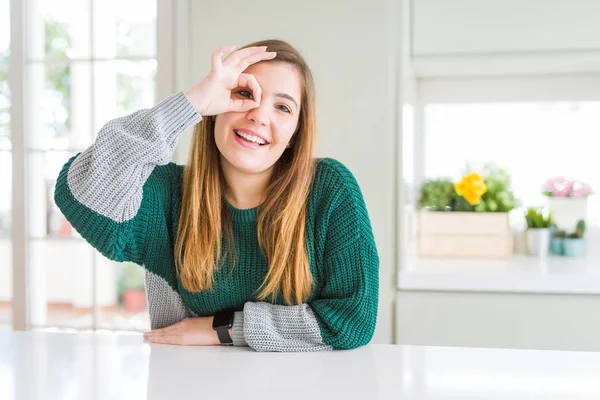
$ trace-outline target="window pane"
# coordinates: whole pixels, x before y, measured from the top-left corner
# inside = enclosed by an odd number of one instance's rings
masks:
[[[10,237],[0,236],[0,255],[2,258],[2,262],[0,262],[0,331],[12,329],[12,308],[11,304],[12,298],[12,242]]]
[[[30,214],[29,218],[32,243],[32,264],[36,275],[46,280],[47,284],[34,295],[32,316],[35,327],[51,326],[84,329],[93,328],[93,305],[98,305],[97,327],[120,330],[143,330],[149,327],[149,319],[145,303],[144,278],[143,271],[137,266],[124,269],[125,264],[109,260],[97,252],[91,245],[86,242],[64,217],[54,202],[54,190],[57,176],[64,164],[74,153],[54,151],[36,152],[30,154]],[[93,262],[96,262],[96,280],[93,279]],[[92,287],[95,281],[96,297],[94,302]],[[31,283],[36,287],[42,281]]]
[[[28,8],[32,10],[30,22],[31,26],[28,32],[28,49],[29,58],[36,60],[41,60],[45,58],[60,59],[89,58],[91,54],[90,49],[90,1],[56,0],[32,0]]]
[[[10,0],[0,0],[0,64],[8,63],[8,59],[10,52]]]
[[[600,191],[600,176],[592,165],[597,165],[597,136],[600,131],[600,102],[582,102],[578,103],[520,103],[498,104],[438,104],[425,106],[425,173],[427,177],[447,176],[456,179],[463,173],[467,162],[476,169],[486,162],[491,161],[508,170],[512,177],[513,188],[524,206],[543,205],[546,199],[541,195],[541,186],[550,178],[560,176],[589,183],[595,191]],[[588,224],[600,225],[600,195],[588,198]]]
[[[5,188],[0,191],[0,237],[10,237],[11,233],[11,214],[10,214],[12,202],[12,156],[10,152],[6,151],[0,151],[0,187]]]
[[[93,15],[95,28],[94,37],[94,54],[96,58],[122,58],[133,57],[152,58],[156,57],[156,14],[157,0],[106,0],[104,1],[96,1]]]
[[[2,137],[10,137],[10,94],[8,78],[8,68],[0,65],[0,150],[5,149],[5,143],[2,142]]]
[[[87,62],[73,62],[71,63],[57,63],[50,66],[39,63],[31,64],[30,69],[30,83],[32,103],[39,104],[37,108],[29,110],[28,120],[31,124],[31,147],[38,149],[84,149],[91,143],[91,64]]]
[[[95,127],[93,131],[95,136],[105,123],[116,117],[126,115],[142,108],[148,108],[154,106],[156,81],[156,60],[134,62],[121,60],[98,63],[94,63],[94,115]]]
[[[98,318],[98,325],[100,329],[146,331],[150,329],[149,315],[147,311],[144,270],[139,266],[131,262],[119,263],[109,260],[96,252],[98,271],[97,288],[99,309]]]
[[[92,310],[93,306],[92,285],[92,270],[93,248],[82,240],[58,240],[35,240],[30,245],[31,253],[30,258],[31,276],[31,319],[32,327],[37,328],[50,326],[88,329],[93,327]]]
[[[29,167],[29,180],[30,184],[29,191],[29,220],[30,238],[37,238],[51,237],[59,239],[82,238],[72,227],[59,210],[54,201],[54,189],[59,172],[63,166],[74,153],[70,153],[59,151],[48,151],[46,152],[35,152],[30,154]]]
[[[11,308],[12,292],[12,251],[11,228],[12,168],[12,158],[10,152],[0,151],[0,186],[6,190],[0,190],[0,330],[11,329],[12,307]]]

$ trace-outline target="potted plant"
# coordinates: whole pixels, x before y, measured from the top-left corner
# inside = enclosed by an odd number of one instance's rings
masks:
[[[528,208],[527,213],[525,217],[527,225],[527,245],[529,254],[540,257],[544,257],[548,254],[550,243],[550,233],[552,225],[552,213],[550,212],[545,213],[541,210],[534,208]]]
[[[511,187],[511,178],[507,171],[499,167],[493,163],[487,163],[483,168],[484,182],[486,186],[486,191],[482,196],[480,201],[475,207],[475,211],[480,212],[500,212],[504,213],[509,212],[517,207],[517,201]]]
[[[119,284],[122,301],[124,309],[129,312],[140,312],[146,309],[145,275],[143,268],[132,262],[124,262],[121,271]]]
[[[572,230],[576,229],[576,223],[580,220],[585,220],[587,217],[587,198],[594,193],[590,185],[580,181],[568,179],[564,177],[556,177],[546,181],[542,187],[542,194],[546,196],[548,201],[547,205],[553,212],[554,221],[560,226],[568,230]]]
[[[455,201],[456,195],[453,182],[449,179],[445,178],[433,179],[425,181],[421,186],[420,190],[420,194],[418,202],[418,207],[421,209],[426,209],[432,211],[451,211]]]
[[[584,236],[586,225],[584,220],[579,220],[576,226],[576,230],[568,235],[564,240],[564,255],[572,257],[584,257],[586,250],[586,242]]]
[[[426,181],[421,187],[418,204],[420,211],[418,241],[419,254],[423,257],[506,258],[513,254],[513,238],[507,213],[516,207],[516,201],[510,186],[510,176],[491,162],[483,167],[483,175],[469,169],[459,182],[454,183],[449,179],[444,178]]]
[[[550,240],[550,252],[555,255],[564,255],[564,242],[567,235],[565,230],[557,228],[557,225],[554,225],[552,231],[552,236]]]

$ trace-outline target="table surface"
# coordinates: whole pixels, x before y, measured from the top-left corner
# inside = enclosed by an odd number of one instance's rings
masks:
[[[4,400],[23,399],[166,399],[189,398],[216,399],[345,399],[389,399],[418,400],[433,399],[534,399],[555,400],[600,399],[600,353],[501,349],[380,345],[369,345],[355,350],[313,353],[258,353],[249,348],[217,347],[184,347],[148,344],[138,335],[53,333],[45,332],[8,332],[0,332],[0,398]]]

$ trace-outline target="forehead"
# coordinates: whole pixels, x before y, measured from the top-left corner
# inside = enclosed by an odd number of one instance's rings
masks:
[[[300,75],[295,66],[285,62],[263,61],[249,66],[244,72],[255,76],[262,89],[264,94],[275,93],[285,93],[290,95],[300,102],[301,94],[301,80]]]

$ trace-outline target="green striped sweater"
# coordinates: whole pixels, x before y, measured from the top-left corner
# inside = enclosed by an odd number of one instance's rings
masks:
[[[249,346],[258,351],[312,351],[355,348],[367,344],[373,336],[377,318],[379,260],[370,221],[361,191],[352,173],[341,162],[328,158],[315,160],[315,178],[308,202],[306,239],[310,268],[315,284],[311,295],[304,304],[286,306],[281,296],[274,302],[257,301],[258,289],[266,275],[268,264],[258,245],[256,225],[256,208],[240,210],[224,200],[233,224],[237,257],[235,267],[228,262],[216,272],[213,290],[194,293],[184,289],[174,267],[174,247],[182,198],[183,166],[170,162],[180,135],[202,119],[183,92],[178,92],[152,107],[112,120],[102,127],[93,145],[67,161],[57,179],[54,200],[67,219],[85,240],[107,258],[120,262],[131,261],[144,267],[149,311],[152,329],[168,326],[188,317],[213,315],[220,310],[236,308],[233,329],[234,345]]]

